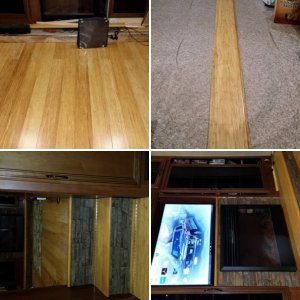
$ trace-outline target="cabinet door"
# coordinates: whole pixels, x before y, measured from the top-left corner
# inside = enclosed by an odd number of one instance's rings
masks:
[[[17,24],[19,23],[24,24],[29,23],[33,23],[41,19],[40,0],[8,0],[6,1],[0,1],[0,23],[4,23],[10,24],[14,23]]]
[[[85,194],[89,194],[117,196],[134,196],[133,189],[137,189],[141,187],[144,167],[143,152],[134,152],[130,151],[122,152],[74,152],[61,151],[57,152],[4,152],[0,153],[0,188],[8,190],[33,191],[58,192]],[[131,189],[131,193],[126,193],[125,189]],[[143,196],[139,194],[135,196]]]
[[[17,177],[27,179],[56,180],[96,182],[122,183],[135,184],[139,183],[139,154],[132,152],[4,152],[0,154],[0,175],[3,177]]]

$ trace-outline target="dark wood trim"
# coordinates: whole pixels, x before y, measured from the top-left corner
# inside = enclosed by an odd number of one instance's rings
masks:
[[[42,19],[41,14],[41,9],[40,0],[23,0],[25,9],[26,15],[30,23],[36,23],[34,22],[39,21]]]
[[[144,185],[140,186],[123,186],[119,184],[92,184],[86,183],[82,184],[76,183],[70,183],[58,181],[52,183],[48,182],[28,182],[13,180],[0,180],[0,191],[14,191],[30,193],[39,193],[57,195],[96,195],[102,197],[121,197],[148,197],[149,191],[148,186]]]
[[[233,294],[250,293],[254,294],[263,293],[281,293],[284,300],[290,300],[290,296],[289,289],[286,287],[261,286],[249,287],[243,286],[227,287],[229,286],[223,287],[224,286],[213,287],[209,286],[205,287],[194,286],[190,286],[164,287],[166,286],[158,287],[159,286],[153,287],[152,285],[151,291],[152,295],[178,294]]]
[[[151,163],[154,162],[159,162],[160,164],[159,170],[155,181],[152,185],[151,183],[151,188],[156,189],[160,188],[164,175],[165,169],[166,171],[167,158],[163,157],[152,157],[151,159]]]

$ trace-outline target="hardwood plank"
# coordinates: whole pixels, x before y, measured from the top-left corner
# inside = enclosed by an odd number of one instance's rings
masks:
[[[100,72],[98,71],[100,63],[98,57],[96,49],[92,49],[88,58],[89,74],[90,86],[90,90],[91,100],[90,98],[91,106],[91,113],[93,132],[93,148],[112,148],[111,130],[110,127],[111,127],[108,116],[108,112],[104,92],[104,82]]]
[[[118,95],[122,95],[120,99],[121,104],[124,117],[125,117],[125,125],[127,129],[127,136],[130,148],[142,148],[142,145],[148,143],[148,133],[146,129],[143,125],[142,116],[133,112],[139,111],[136,102],[139,101],[143,101],[146,99],[135,99],[133,93],[133,88],[128,82],[128,76],[126,68],[124,64],[124,60],[120,59],[123,51],[126,51],[125,47],[121,47],[117,44],[114,44],[110,49],[111,58],[113,67],[113,71],[116,78],[118,78],[117,91]]]
[[[208,144],[208,148],[249,148],[249,134],[245,103],[244,89],[242,72],[240,62],[238,39],[236,27],[236,22],[234,0],[217,0],[216,5],[216,18],[214,56],[214,60],[212,76],[211,91],[211,100]]]
[[[37,60],[34,58],[40,51],[38,43],[37,45],[26,45],[21,55],[16,71],[9,89],[5,95],[0,100],[0,148],[17,148],[18,143],[26,113],[37,75],[38,66],[37,65]],[[1,73],[2,77],[6,75]]]
[[[300,280],[300,270],[299,272],[300,264],[300,246],[299,242],[300,238],[300,230],[299,232],[300,225],[300,210],[295,194],[286,163],[282,152],[275,152],[274,157],[276,175],[278,180],[281,203],[284,213],[292,246],[297,267],[298,271],[297,272],[298,279]]]
[[[77,49],[76,44],[62,43],[0,43],[0,148],[6,148],[110,148],[148,148],[148,48],[135,42],[119,41],[103,49]]]
[[[42,123],[43,111],[45,106],[45,102],[47,95],[48,86],[50,78],[50,74],[47,70],[51,69],[55,46],[54,44],[42,44],[41,49],[43,54],[43,58],[40,63],[38,72],[28,108],[21,135],[22,139],[19,141],[18,148],[36,148],[39,133],[39,129]]]

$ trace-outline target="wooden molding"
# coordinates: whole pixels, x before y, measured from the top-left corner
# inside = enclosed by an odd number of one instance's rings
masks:
[[[149,198],[143,198],[141,199],[135,199],[133,206],[132,234],[131,247],[130,279],[130,292],[135,296],[141,300],[149,300]]]
[[[282,152],[275,152],[274,155],[275,169],[279,187],[280,198],[284,213],[292,246],[298,271],[297,272],[298,279],[300,280],[300,229],[300,210],[295,194],[293,187],[283,154]]]

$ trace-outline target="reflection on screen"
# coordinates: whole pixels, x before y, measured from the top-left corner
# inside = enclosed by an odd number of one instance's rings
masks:
[[[165,206],[151,266],[151,285],[207,285],[211,284],[212,258],[212,252],[211,248],[212,238],[212,223],[213,205],[207,204],[166,204]]]

